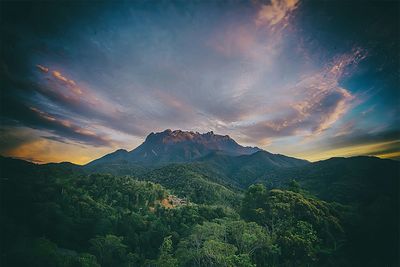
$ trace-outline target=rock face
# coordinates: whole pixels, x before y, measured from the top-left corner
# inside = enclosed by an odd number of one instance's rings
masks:
[[[179,162],[189,162],[207,155],[213,152],[217,152],[231,156],[249,155],[262,150],[256,147],[245,147],[240,145],[227,135],[218,135],[211,132],[203,134],[197,132],[176,130],[168,129],[162,132],[149,134],[146,139],[145,142],[130,152],[123,150],[118,150],[90,163],[90,165],[97,164],[104,161],[123,160],[133,162],[153,164],[156,163]]]

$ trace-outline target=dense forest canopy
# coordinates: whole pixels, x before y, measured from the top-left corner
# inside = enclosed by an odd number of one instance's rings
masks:
[[[247,188],[226,186],[217,179],[211,178],[212,168],[207,172],[204,165],[174,164],[139,172],[139,176],[88,173],[77,166],[66,164],[37,165],[15,159],[1,158],[1,266],[216,266],[396,266],[398,262],[399,237],[398,226],[398,182],[380,176],[380,188],[369,178],[362,183],[355,177],[333,181],[321,174],[318,181],[304,169],[298,180],[288,179],[278,187],[259,183],[255,183]],[[330,194],[321,193],[319,198],[312,192],[327,185],[341,182],[342,187],[332,186],[336,190],[343,189],[343,196],[332,200]],[[354,188],[354,196],[343,183],[349,183],[352,187],[356,182],[364,187],[365,195],[359,196],[359,188]],[[311,179],[301,179],[305,172]],[[328,169],[337,163],[328,162]]]
[[[400,1],[324,0],[77,0],[70,1],[0,0],[0,267],[400,267]]]

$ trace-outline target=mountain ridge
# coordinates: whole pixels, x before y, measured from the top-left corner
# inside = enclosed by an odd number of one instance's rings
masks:
[[[216,134],[212,131],[206,133],[202,133],[190,131],[174,130],[168,129],[161,132],[154,133],[150,133],[142,144],[130,151],[119,149],[100,158],[89,162],[86,166],[92,166],[108,160],[114,161],[123,160],[145,164],[169,163],[176,162],[189,162],[205,156],[212,152],[219,151],[228,155],[232,156],[249,155],[263,150],[257,147],[242,146],[227,135],[220,135]]]

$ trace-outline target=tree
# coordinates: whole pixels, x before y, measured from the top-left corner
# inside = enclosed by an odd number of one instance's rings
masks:
[[[260,226],[253,222],[246,222],[242,220],[233,221],[227,220],[223,222],[226,226],[227,231],[227,235],[229,242],[235,245],[238,249],[239,254],[247,254],[251,256],[257,250],[263,248],[267,248],[270,244],[270,238],[264,228]]]
[[[276,247],[271,250],[276,252],[280,251],[278,262],[287,262],[298,265],[308,264],[315,261],[319,252],[325,253],[324,260],[331,258],[326,253],[335,253],[337,249],[337,244],[343,237],[343,231],[339,220],[336,216],[335,206],[320,200],[304,196],[295,192],[276,189],[268,190],[262,185],[255,185],[250,187],[246,193],[243,201],[242,212],[243,217],[249,221],[253,221],[265,227],[270,235],[271,241]]]
[[[300,191],[301,193],[301,188],[299,183],[294,179],[292,179],[289,184],[288,190],[289,189],[291,191],[299,193]]]
[[[195,226],[190,235],[182,240],[179,244],[177,254],[179,259],[184,266],[254,266],[253,259],[260,259],[271,251],[272,246],[268,234],[263,227],[253,222],[248,223],[242,220],[233,220],[226,218],[224,219],[217,219],[212,222],[205,222],[201,225]],[[267,261],[259,260],[260,266]]]
[[[202,249],[202,253],[203,259],[206,265],[215,266],[228,266],[229,262],[234,256],[237,250],[237,249],[234,245],[218,240],[211,239],[207,240],[203,243]]]
[[[92,253],[96,256],[101,266],[104,267],[121,266],[125,264],[127,260],[126,250],[127,246],[122,243],[123,237],[119,237],[112,235],[108,235],[104,236],[98,236],[90,240],[91,247],[90,249]]]
[[[255,267],[256,265],[252,263],[250,256],[247,254],[240,254],[238,255],[234,255],[228,258],[228,262],[229,266],[242,267]]]
[[[281,249],[283,261],[289,264],[301,265],[310,264],[315,262],[318,249],[318,239],[317,234],[313,228],[311,224],[303,221],[298,221],[297,223],[284,231],[278,236],[277,242]]]
[[[100,265],[98,264],[95,256],[88,253],[82,253],[79,257],[79,262],[81,266],[82,267],[100,267]]]
[[[264,185],[260,184],[256,184],[250,186],[246,192],[244,198],[242,202],[241,215],[248,220],[257,222],[262,225],[266,220],[266,208],[268,196],[268,192]]]
[[[172,252],[173,250],[171,236],[166,236],[168,237],[165,237],[163,242],[160,248],[160,255],[157,261],[157,266],[160,267],[171,267],[178,266],[178,263],[176,259],[174,258],[173,257]]]

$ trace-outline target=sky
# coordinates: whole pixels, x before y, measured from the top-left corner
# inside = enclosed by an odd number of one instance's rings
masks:
[[[68,161],[83,164],[120,148],[131,150],[143,142],[148,133],[172,129],[227,134],[243,145],[257,146],[268,151],[315,161],[337,156],[369,155],[400,160],[400,92],[399,1],[304,1],[300,0],[242,1],[211,1],[142,1],[0,2],[0,86],[0,154],[39,163]]]

